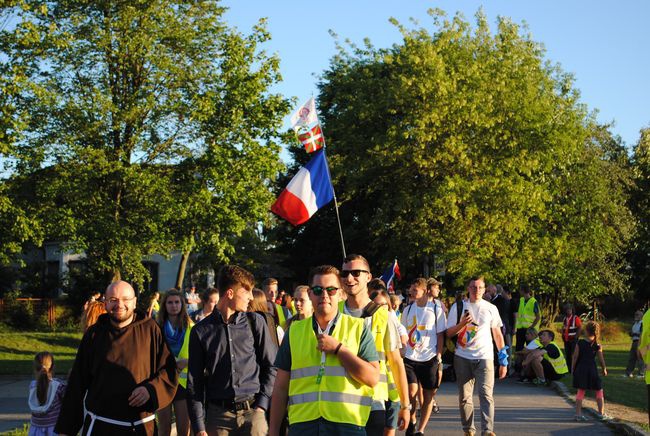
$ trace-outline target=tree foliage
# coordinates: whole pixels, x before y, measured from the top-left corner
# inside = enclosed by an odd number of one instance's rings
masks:
[[[640,133],[640,137],[633,151],[634,186],[630,198],[630,206],[638,220],[638,230],[633,242],[629,257],[632,269],[632,278],[633,286],[637,291],[637,296],[644,302],[650,301],[650,261],[649,257],[650,249],[650,128],[643,128]]]
[[[278,57],[267,55],[260,46],[270,38],[262,20],[248,36],[228,27],[222,20],[224,9],[215,1],[55,1],[23,0],[3,9],[3,15],[15,14],[15,25],[0,32],[2,84],[13,84],[12,113],[3,112],[2,139],[11,144],[16,176],[28,182],[39,177],[46,179],[32,193],[37,200],[32,206],[33,214],[47,222],[47,237],[69,242],[72,248],[85,250],[91,269],[140,281],[146,273],[140,262],[145,255],[180,249],[185,253],[197,247],[213,250],[224,259],[231,250],[231,236],[241,233],[248,222],[262,220],[271,198],[267,183],[282,168],[278,157],[281,119],[288,112],[289,101],[268,91],[279,80]]]
[[[633,220],[626,206],[625,187],[629,180],[629,167],[621,155],[622,147],[604,126],[598,126],[580,101],[571,76],[544,59],[544,49],[507,18],[499,18],[493,33],[483,13],[477,14],[475,27],[458,15],[448,20],[441,11],[430,11],[435,30],[406,27],[396,22],[404,41],[384,50],[367,43],[364,47],[341,48],[321,78],[319,101],[335,187],[340,200],[344,234],[353,240],[353,250],[368,254],[375,263],[386,265],[395,256],[402,260],[402,269],[412,276],[421,273],[418,263],[426,255],[445,260],[447,272],[459,283],[473,274],[484,272],[488,278],[514,284],[525,279],[544,292],[554,291],[581,298],[625,289],[620,257],[633,228]],[[299,244],[303,236],[313,237],[316,231],[311,223],[289,235]],[[310,244],[329,247],[336,233],[329,233]]]

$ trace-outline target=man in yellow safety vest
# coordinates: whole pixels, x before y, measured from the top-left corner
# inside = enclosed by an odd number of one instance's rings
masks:
[[[322,434],[355,435],[365,435],[365,426],[369,416],[372,402],[373,388],[379,381],[379,358],[371,333],[364,324],[363,320],[354,318],[339,312],[341,285],[338,268],[324,264],[311,270],[309,276],[309,297],[314,308],[314,316],[293,322],[280,347],[275,362],[277,372],[271,404],[270,436],[279,436],[282,421],[288,408],[289,435]]]
[[[524,284],[520,287],[520,297],[518,309],[515,315],[516,341],[515,347],[516,351],[522,350],[526,343],[525,339],[526,331],[530,327],[538,329],[539,327],[541,319],[541,314],[538,303],[532,295],[532,291],[528,285]]]
[[[400,353],[401,341],[397,325],[397,319],[391,317],[387,307],[378,305],[371,300],[369,295],[368,284],[372,278],[368,261],[360,254],[349,254],[343,261],[341,273],[341,285],[347,296],[346,301],[339,304],[339,310],[343,313],[358,318],[363,318],[367,327],[371,330],[380,359],[380,383],[374,388],[373,402],[369,419],[366,425],[366,435],[371,436],[383,436],[385,427],[388,434],[394,434],[395,429],[405,430],[409,422],[409,412],[410,406],[406,372]],[[385,406],[391,401],[389,411]]]

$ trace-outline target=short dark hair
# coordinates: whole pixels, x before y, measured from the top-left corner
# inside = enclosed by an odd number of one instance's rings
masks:
[[[217,288],[210,288],[204,292],[201,297],[201,299],[204,303],[208,301],[212,295],[220,293],[219,292]]]
[[[368,271],[370,271],[370,268],[369,263],[365,257],[359,254],[349,254],[344,258],[343,263],[344,264],[355,260],[359,260],[362,261],[365,265]]]
[[[368,282],[367,286],[368,290],[373,291],[378,291],[382,290],[386,292],[387,288],[384,282],[381,278],[373,278],[372,280]]]
[[[267,278],[262,282],[262,286],[270,286],[268,285],[278,284],[278,280],[274,278],[270,277],[268,278]]]
[[[224,296],[226,291],[236,285],[240,285],[248,290],[252,290],[254,286],[255,280],[253,274],[252,274],[243,268],[236,265],[225,265],[220,269],[217,282],[217,287],[219,290],[219,295]]]
[[[480,280],[484,282],[485,282],[485,279],[483,275],[482,274],[478,274],[478,275],[471,276],[467,283],[465,287],[466,289],[467,290],[472,282]]]
[[[525,283],[522,283],[520,286],[520,291],[524,293],[528,294],[532,293],[531,289],[529,285]]]
[[[339,283],[339,287],[341,286],[340,281],[340,274],[339,269],[335,267],[330,265],[321,265],[312,268],[309,272],[308,281],[310,287],[313,282],[314,277],[318,275],[326,275],[330,274],[335,275]]]
[[[550,336],[552,342],[555,338],[555,333],[552,331],[548,329],[544,329],[538,332],[540,336],[543,333],[548,333]]]

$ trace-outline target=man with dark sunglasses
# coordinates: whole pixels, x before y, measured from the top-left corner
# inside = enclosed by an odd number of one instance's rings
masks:
[[[309,436],[323,434],[350,435],[361,436],[365,434],[364,427],[368,418],[372,401],[372,389],[379,381],[379,357],[370,333],[361,320],[355,319],[339,312],[340,286],[339,270],[332,266],[325,265],[312,269],[309,276],[309,296],[314,309],[314,315],[308,319],[294,321],[284,338],[276,358],[277,375],[271,402],[270,436],[278,436],[288,405],[289,435]]]
[[[371,331],[380,357],[380,371],[382,376],[378,385],[374,390],[372,409],[369,419],[366,425],[366,432],[367,436],[384,435],[384,428],[389,435],[397,428],[403,431],[409,424],[409,409],[408,388],[404,366],[399,350],[401,343],[396,321],[389,319],[390,315],[386,307],[380,307],[369,298],[368,283],[372,278],[368,262],[363,256],[356,254],[350,254],[344,259],[341,274],[341,284],[348,297],[346,301],[339,303],[339,310],[348,315],[358,318],[363,318],[366,325]],[[385,410],[389,399],[394,410]]]

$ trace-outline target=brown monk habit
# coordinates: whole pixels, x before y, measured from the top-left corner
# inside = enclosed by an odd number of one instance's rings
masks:
[[[83,427],[86,435],[90,421],[89,415],[84,418],[84,394],[86,408],[98,416],[114,420],[133,422],[146,418],[159,409],[167,406],[173,400],[178,382],[175,359],[168,349],[158,325],[136,309],[134,322],[123,328],[118,328],[111,324],[108,314],[101,315],[97,323],[88,330],[83,337],[69,378],[60,414],[54,432],[75,435]],[[154,435],[154,421],[132,427],[125,427],[95,420],[92,435],[147,434]],[[129,407],[128,398],[137,386],[145,386],[151,397],[142,407]]]

